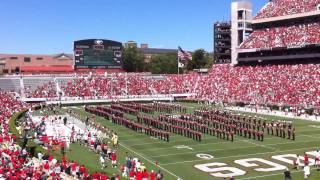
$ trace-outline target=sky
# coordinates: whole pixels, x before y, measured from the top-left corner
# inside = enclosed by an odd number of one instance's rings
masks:
[[[176,48],[180,46],[184,49],[191,51],[197,49],[202,48],[210,52],[213,48],[213,30],[212,26],[215,21],[222,21],[230,19],[230,10],[232,0],[0,0],[0,53],[17,53],[40,54],[71,53],[73,48],[73,41],[83,39],[108,39],[123,42],[134,40],[139,44],[146,43],[151,47],[156,48]],[[254,15],[268,0],[252,0],[254,8]]]

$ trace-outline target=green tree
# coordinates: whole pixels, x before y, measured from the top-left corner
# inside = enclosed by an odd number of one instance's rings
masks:
[[[210,63],[210,57],[208,53],[203,49],[199,49],[195,51],[194,52],[192,55],[192,60],[189,60],[187,64],[187,70],[191,70],[195,69],[204,68],[209,61]]]
[[[210,69],[214,63],[215,62],[214,55],[213,53],[206,53],[207,58],[206,56],[205,58],[207,61],[205,66],[203,67]]]
[[[150,62],[148,66],[150,71],[154,74],[164,74],[168,73],[172,74],[173,73],[177,73],[177,54],[175,53],[166,53],[168,54],[163,54],[154,56],[152,57]]]
[[[137,48],[135,47],[125,47],[123,53],[123,68],[128,72],[140,72],[144,70],[144,66],[145,66],[143,54],[139,52]]]

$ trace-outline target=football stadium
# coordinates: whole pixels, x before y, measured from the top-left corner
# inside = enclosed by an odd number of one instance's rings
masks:
[[[176,49],[152,48],[143,43],[139,48],[133,40],[123,43],[118,40],[98,39],[78,39],[73,41],[72,53],[44,54],[13,54],[0,52],[0,151],[1,155],[0,168],[0,179],[70,179],[117,180],[123,179],[138,180],[207,180],[211,179],[238,180],[256,179],[261,180],[300,180],[304,179],[320,180],[320,0],[269,0],[254,14],[252,1],[235,1],[230,4],[230,21],[218,21],[213,24],[214,33],[213,54],[197,50],[193,52],[185,50],[180,47]],[[213,63],[206,64],[197,61],[200,53]],[[140,64],[149,64],[141,68],[134,68]],[[141,58],[142,62],[132,61],[136,58]],[[173,65],[168,61],[173,58]],[[173,74],[169,69],[173,66]]]

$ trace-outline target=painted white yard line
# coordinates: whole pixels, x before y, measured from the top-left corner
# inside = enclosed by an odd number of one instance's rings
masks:
[[[153,164],[155,163],[151,160],[147,158],[139,153],[138,153],[126,146],[120,143],[119,142],[120,146],[121,146],[137,155],[141,157],[147,161],[152,164]],[[180,177],[170,171],[165,168],[161,167],[163,166],[158,165],[159,168],[173,176],[178,179],[182,179]]]
[[[270,154],[279,153],[295,151],[302,150],[306,150],[318,148],[320,147],[309,147],[307,148],[300,148],[287,150],[279,151],[269,152],[255,153],[240,155],[231,156],[227,156],[216,158],[215,158],[208,160],[201,159],[197,160],[182,161],[178,162],[167,163],[163,163],[162,166],[177,164],[188,163],[198,162],[203,161],[212,161],[222,159],[235,158],[251,156],[256,155],[261,155]]]
[[[167,143],[164,141],[160,140],[156,142],[141,143],[132,145],[132,146],[145,145],[149,145],[158,144]],[[168,142],[171,143],[179,143],[177,142],[181,143],[179,142],[183,143],[181,142],[186,142],[186,143],[191,141],[188,139],[184,139],[186,140],[172,141]],[[129,139],[127,140],[122,140],[123,142],[130,141]],[[138,140],[137,138],[136,140]]]
[[[316,134],[312,135],[301,135],[299,136],[303,136],[315,139],[320,139],[320,138],[319,136],[318,138],[319,134]]]
[[[224,150],[228,150],[243,149],[256,147],[258,147],[256,146],[261,147],[256,144],[253,145],[255,146],[247,146],[231,148],[224,148],[211,150],[210,152],[212,152]],[[194,153],[198,153],[206,151],[210,151],[208,150],[202,150],[200,151],[196,151],[180,153],[164,154],[165,155],[152,156],[155,157],[165,157],[174,155],[189,154]],[[312,142],[316,142],[314,139],[313,141],[295,141],[284,143],[269,144],[265,144],[265,146],[268,145],[272,146],[288,144],[302,143],[303,142],[303,143]],[[276,149],[274,149],[274,152],[276,152]],[[254,143],[249,143],[252,144]],[[153,151],[156,152],[158,151]],[[264,148],[263,146],[262,148]]]
[[[219,142],[206,143],[196,144],[191,145],[180,143],[182,144],[177,144],[173,146],[167,147],[162,147],[148,148],[148,150],[165,149],[170,149],[175,148],[175,146],[183,145],[191,147],[195,147],[211,145],[220,144],[232,144],[241,143],[241,141],[243,141],[247,142],[247,140],[246,139],[242,137],[236,137],[234,141],[234,142],[229,141]],[[154,145],[155,143],[160,144],[165,143],[167,142],[156,142],[154,143],[147,143],[135,144],[127,147],[129,147],[136,148],[137,146],[148,145]],[[258,146],[264,147],[266,145],[260,145],[253,142],[250,144],[254,144]],[[270,139],[276,139],[272,137],[268,137],[270,138],[264,138],[265,140]],[[295,141],[290,141],[293,142]],[[248,140],[249,141],[250,141],[249,139]],[[299,140],[298,142],[300,142]],[[251,143],[249,142],[247,143]],[[268,148],[267,146],[266,148]]]
[[[269,149],[273,151],[276,151],[277,149],[278,148],[269,147],[265,145],[256,143],[254,141],[246,140],[240,140],[240,141],[255,145],[255,146],[264,148]]]
[[[232,143],[231,141],[226,141],[228,142],[220,142],[210,143],[196,144],[192,145],[182,144],[178,144],[170,147],[166,147],[154,148],[148,148],[148,150],[155,150],[160,149],[158,150],[162,149],[160,150],[167,149],[176,149],[176,147],[174,146],[180,146],[182,145],[190,147],[196,147],[209,145],[222,144],[228,144],[226,143],[232,144]],[[131,146],[129,147],[135,147],[135,145]],[[236,143],[238,142],[232,142],[235,143]]]
[[[162,149],[160,150],[167,149],[176,149],[176,147],[174,146],[178,146],[182,145],[190,147],[195,147],[211,145],[215,145],[218,144],[216,145],[225,144],[230,144],[235,145],[233,144],[241,143],[241,141],[245,141],[247,140],[243,140],[240,138],[236,138],[234,142],[229,141],[221,142],[205,143],[189,145],[185,144],[178,144],[170,147],[150,148],[147,149],[150,150],[155,150],[160,149],[158,150]],[[253,143],[250,144],[255,144],[253,145],[264,147],[264,145],[260,145]],[[139,144],[137,145],[128,146],[131,147],[136,148],[134,147],[139,146]],[[266,139],[274,139],[272,138],[263,138]],[[147,143],[150,144],[155,144],[153,143]],[[142,144],[140,145],[144,145],[146,144]],[[267,146],[266,148],[268,148]]]

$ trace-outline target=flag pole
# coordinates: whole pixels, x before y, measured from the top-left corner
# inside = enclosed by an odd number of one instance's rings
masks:
[[[179,68],[180,64],[178,63],[180,63],[179,59],[179,55],[178,54],[177,61],[178,61],[177,63],[178,71],[178,75],[179,73]]]

